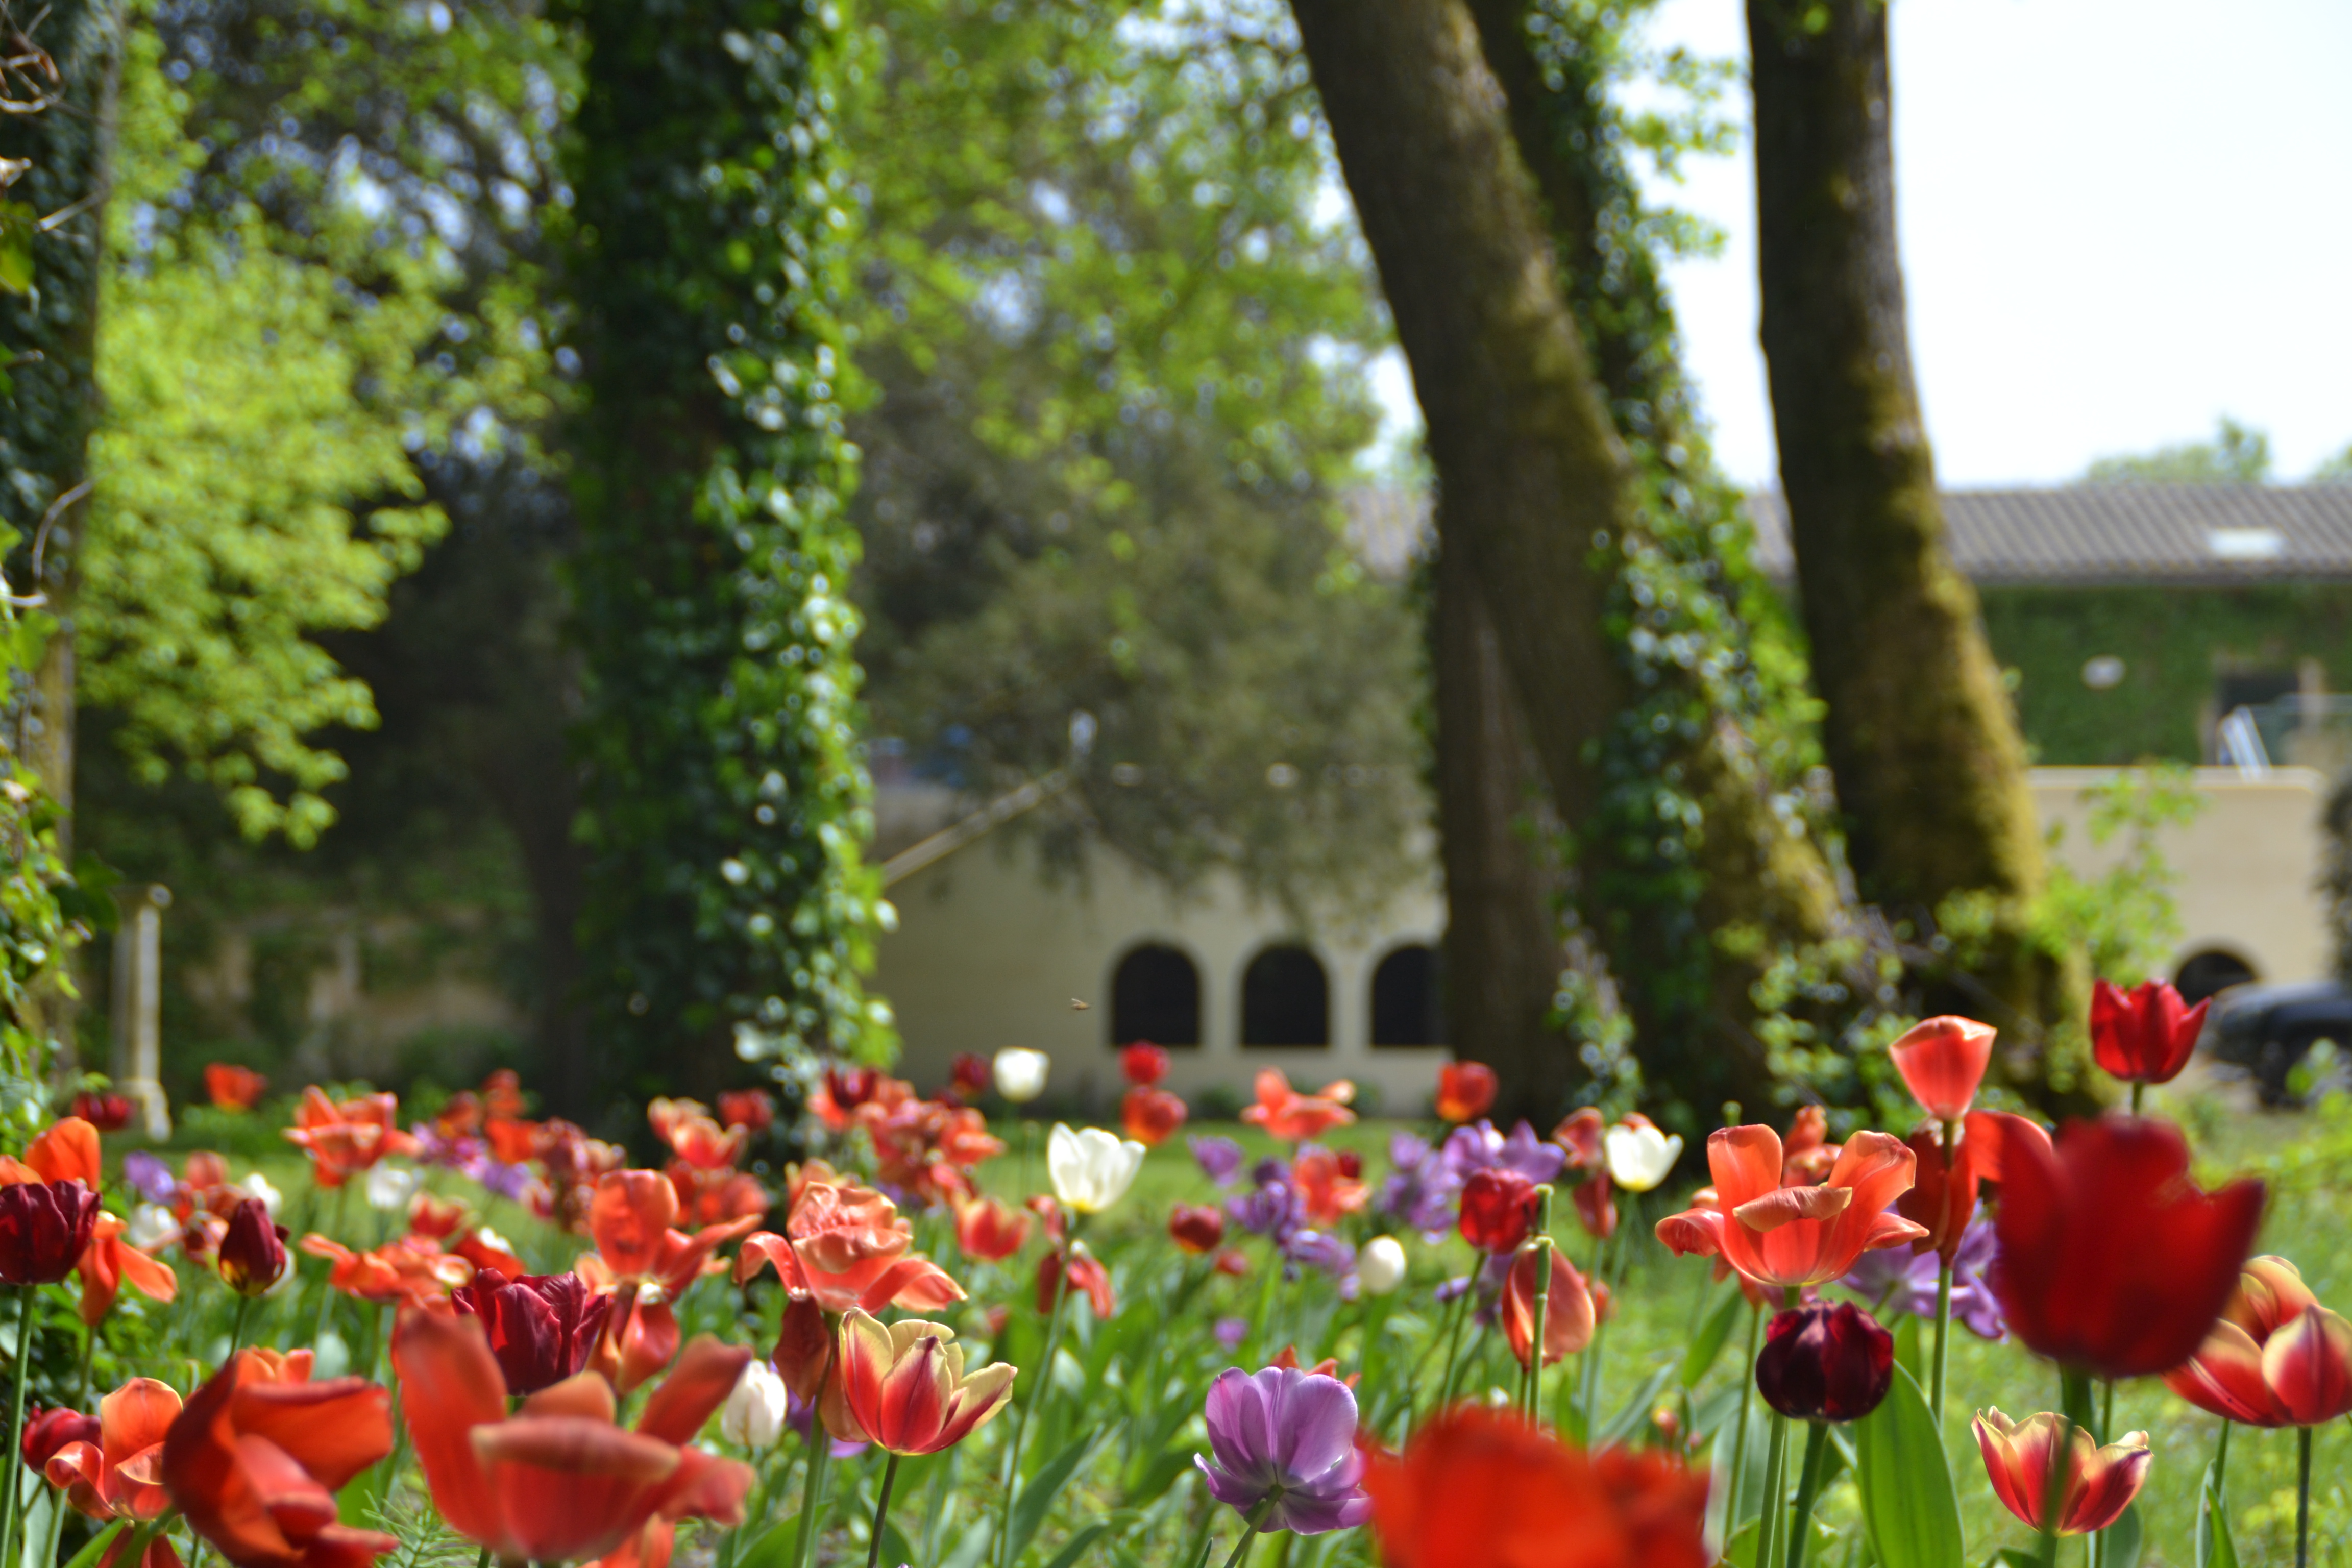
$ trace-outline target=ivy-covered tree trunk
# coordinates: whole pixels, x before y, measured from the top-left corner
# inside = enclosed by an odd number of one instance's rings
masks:
[[[723,1084],[732,1060],[882,1047],[887,1011],[864,994],[879,882],[860,855],[870,830],[869,784],[855,745],[856,619],[845,594],[857,547],[842,506],[853,472],[841,434],[839,387],[846,371],[835,321],[852,200],[833,149],[834,75],[846,35],[836,0],[572,0],[589,54],[574,154],[577,234],[571,265],[588,398],[574,435],[581,542],[572,578],[586,710],[578,730],[586,864],[583,954],[593,1081],[605,1095],[667,1086],[705,1092]]]
[[[2024,1085],[2071,1078],[2067,1057],[2039,1049],[2081,1018],[2082,967],[2035,942],[2029,920],[2045,874],[2021,734],[1981,626],[1975,592],[1951,562],[1910,360],[1895,227],[1885,0],[1749,0],[1764,346],[1813,678],[1827,708],[1824,739],[1845,816],[1851,857],[1864,897],[1919,923],[1953,918],[1979,928],[1937,1003],[2000,1026],[2010,1070]]]
[[[1507,1121],[1522,1115],[1549,1122],[1571,1086],[1575,1063],[1559,1031],[1548,1024],[1563,963],[1559,868],[1546,850],[1559,834],[1517,698],[1475,578],[1458,556],[1442,556],[1434,564],[1431,637],[1438,813],[1448,918],[1444,942],[1444,989],[1448,1040],[1457,1057],[1494,1066],[1503,1089],[1494,1114]]]
[[[1293,5],[1339,153],[1411,364],[1438,476],[1446,551],[1460,550],[1479,582],[1556,805],[1576,837],[1579,902],[1620,980],[1654,1104],[1690,1121],[1711,1121],[1726,1099],[1760,1105],[1770,1096],[1769,1064],[1751,1026],[1752,958],[1727,952],[1714,936],[1735,924],[1806,941],[1829,935],[1838,917],[1834,885],[1812,845],[1776,807],[1752,743],[1714,703],[1706,682],[1735,668],[1671,677],[1685,598],[1643,507],[1640,477],[1621,443],[1559,281],[1557,259],[1470,13],[1461,0],[1402,0],[1379,5],[1295,0]]]
[[[56,814],[54,851],[59,862],[70,864],[76,723],[73,608],[80,532],[89,490],[88,445],[100,408],[94,368],[107,188],[121,59],[123,16],[117,0],[60,0],[34,16],[6,13],[9,53],[19,58],[7,85],[17,110],[0,117],[0,158],[27,164],[0,200],[0,268],[22,283],[0,296],[0,524],[6,531],[7,584],[14,594],[39,594],[47,601],[27,626],[48,629],[37,658],[12,693],[12,748],[34,774]],[[27,994],[32,1029],[71,1051],[73,1005],[69,988],[45,981]],[[47,105],[33,110],[26,91],[38,93]]]

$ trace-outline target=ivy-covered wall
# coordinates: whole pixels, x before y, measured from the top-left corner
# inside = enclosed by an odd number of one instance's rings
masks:
[[[2352,690],[2352,584],[2317,584],[2247,586],[1993,587],[1980,591],[1985,622],[1996,658],[2013,675],[2020,718],[2035,763],[2051,765],[2119,765],[2153,758],[2194,763],[2205,761],[2203,724],[2210,722],[2219,674],[2231,668],[2292,670],[2305,658],[2320,661],[2329,690]],[[2120,658],[2126,668],[2121,683],[2102,691],[2084,683],[2084,663],[2102,655]]]

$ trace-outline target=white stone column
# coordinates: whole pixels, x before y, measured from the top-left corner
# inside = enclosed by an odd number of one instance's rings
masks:
[[[110,1073],[115,1088],[136,1103],[145,1134],[160,1141],[172,1131],[168,1102],[160,1082],[161,911],[172,902],[169,889],[156,883],[120,890],[116,895],[122,910],[115,939],[112,994],[113,1053]]]

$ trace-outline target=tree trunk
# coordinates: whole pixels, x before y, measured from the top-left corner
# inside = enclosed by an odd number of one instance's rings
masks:
[[[1457,556],[1441,556],[1436,563],[1433,631],[1436,773],[1442,853],[1449,914],[1444,944],[1444,1006],[1449,1042],[1457,1057],[1494,1067],[1503,1088],[1493,1114],[1506,1123],[1524,1115],[1547,1130],[1560,1116],[1575,1074],[1573,1049],[1561,1032],[1547,1025],[1564,961],[1559,899],[1566,881],[1549,849],[1559,837],[1512,683],[1476,582]]]
[[[61,814],[55,832],[59,859],[71,864],[76,716],[72,605],[79,574],[78,542],[88,489],[87,446],[100,412],[94,353],[124,19],[114,0],[62,0],[33,18],[3,11],[12,56],[26,53],[16,29],[31,26],[31,45],[47,51],[56,74],[20,61],[8,84],[18,96],[27,84],[47,90],[52,101],[40,111],[0,116],[0,156],[30,163],[7,195],[37,222],[55,226],[30,237],[33,287],[28,293],[0,296],[0,354],[12,392],[0,401],[0,518],[14,532],[7,579],[14,592],[43,594],[57,626],[18,704],[16,746]],[[37,993],[42,1027],[72,1062],[75,1005],[69,987],[45,984]]]
[[[1942,1005],[1980,1016],[2004,1029],[2011,1073],[2025,1083],[2067,1079],[2066,1063],[2042,1051],[2047,1031],[2081,1016],[2082,966],[2042,952],[2028,936],[2029,908],[2043,885],[2042,847],[2026,781],[2026,758],[2008,695],[1982,630],[1975,593],[1950,558],[1910,362],[1895,224],[1885,0],[1748,0],[1755,110],[1763,341],[1813,678],[1828,710],[1824,738],[1845,816],[1851,858],[1864,897],[1925,927],[1958,894],[1986,901],[1991,931],[1954,973]]]
[[[1690,722],[1685,749],[1665,767],[1709,818],[1698,838],[1696,901],[1676,912],[1622,896],[1649,875],[1641,858],[1674,831],[1665,824],[1607,823],[1603,752],[1633,690],[1604,625],[1612,584],[1595,572],[1645,531],[1634,482],[1559,281],[1557,261],[1470,13],[1459,0],[1294,0],[1294,8],[1337,147],[1411,367],[1438,477],[1447,554],[1460,552],[1478,582],[1556,805],[1579,837],[1579,897],[1622,982],[1669,967],[1685,979],[1676,988],[1623,985],[1651,1090],[1679,1101],[1694,1122],[1711,1120],[1721,1100],[1764,1102],[1771,1086],[1748,996],[1748,963],[1716,949],[1711,934],[1735,921],[1810,941],[1835,928],[1835,888],[1817,853],[1774,814],[1743,738],[1710,716]]]

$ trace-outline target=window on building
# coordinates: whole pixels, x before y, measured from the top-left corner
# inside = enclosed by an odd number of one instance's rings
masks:
[[[1309,950],[1300,946],[1287,945],[1265,948],[1252,960],[1244,973],[1242,990],[1242,1044],[1246,1047],[1324,1047],[1329,1043],[1328,980],[1322,964]]]
[[[1162,944],[1146,944],[1133,949],[1121,959],[1114,973],[1109,1023],[1111,1045],[1120,1047],[1140,1040],[1170,1047],[1198,1047],[1201,1043],[1201,988],[1198,972],[1192,959],[1177,948]]]
[[[1408,944],[1391,952],[1378,964],[1371,978],[1370,1003],[1371,1044],[1375,1047],[1416,1047],[1443,1045],[1446,1040],[1442,1008],[1439,953],[1426,944]]]

